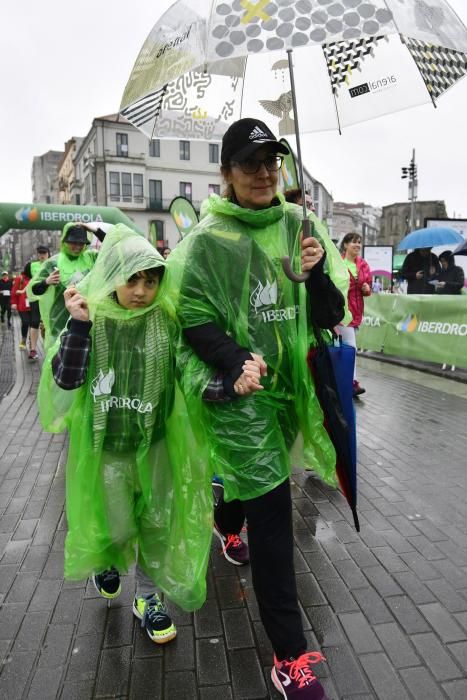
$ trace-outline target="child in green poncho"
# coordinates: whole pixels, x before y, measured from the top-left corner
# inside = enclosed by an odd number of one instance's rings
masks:
[[[205,459],[190,430],[187,413],[175,380],[174,350],[178,332],[167,301],[163,277],[165,261],[142,236],[119,224],[107,234],[94,269],[79,288],[71,287],[65,291],[65,305],[72,319],[45,363],[39,394],[41,418],[47,430],[57,431],[67,426],[71,434],[67,468],[67,509],[68,533],[65,545],[65,577],[77,580],[91,575],[100,595],[111,600],[121,592],[120,575],[136,560],[136,592],[133,609],[153,642],[166,643],[176,636],[175,624],[156,593],[156,584],[175,602],[189,611],[198,608],[205,600],[205,579],[212,528],[212,503]]]

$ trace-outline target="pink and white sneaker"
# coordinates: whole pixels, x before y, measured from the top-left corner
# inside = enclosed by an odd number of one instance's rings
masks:
[[[319,652],[307,652],[296,658],[285,659],[279,662],[274,655],[274,665],[271,672],[271,677],[275,687],[282,695],[285,698],[289,700],[329,700],[324,689],[317,679],[312,670],[310,665],[325,661],[324,656]]]

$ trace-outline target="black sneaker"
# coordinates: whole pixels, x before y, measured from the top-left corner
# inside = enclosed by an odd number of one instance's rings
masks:
[[[121,593],[121,585],[119,573],[113,566],[110,570],[106,570],[98,574],[95,574],[92,578],[94,584],[99,594],[106,599],[114,599]]]
[[[354,398],[361,395],[366,392],[366,389],[360,385],[358,381],[354,380],[353,383],[353,396]]]
[[[133,612],[136,617],[141,620],[141,626],[145,628],[150,640],[161,645],[174,639],[177,633],[176,628],[166,608],[159,598],[158,594],[154,594],[143,597],[135,597],[133,604]]]

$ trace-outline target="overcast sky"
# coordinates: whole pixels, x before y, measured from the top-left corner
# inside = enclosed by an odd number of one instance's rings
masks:
[[[139,0],[133,3],[126,0],[84,0],[65,4],[62,0],[22,1],[2,0],[0,4],[0,25],[3,31],[0,46],[0,202],[27,202],[31,200],[31,168],[33,156],[42,154],[49,150],[63,150],[64,144],[71,136],[84,136],[90,129],[93,118],[118,111],[123,90],[137,54],[152,26],[165,9],[172,4],[170,0]],[[348,128],[341,137],[337,133],[311,134],[303,136],[304,161],[309,171],[331,191],[335,199],[350,202],[362,201],[378,206],[407,200],[407,183],[400,179],[400,167],[409,163],[414,147],[419,168],[419,199],[445,199],[449,216],[467,217],[467,78],[464,79],[440,100],[436,110],[428,105]],[[451,5],[467,25],[467,0],[451,0]]]

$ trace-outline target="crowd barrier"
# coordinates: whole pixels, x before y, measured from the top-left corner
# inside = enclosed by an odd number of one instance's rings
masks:
[[[413,359],[467,368],[467,295],[452,296],[448,295],[405,295],[380,293],[373,295],[365,300],[365,315],[357,335],[357,348]]]

